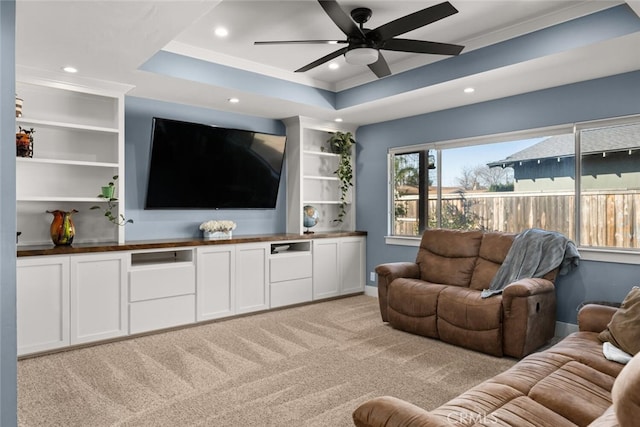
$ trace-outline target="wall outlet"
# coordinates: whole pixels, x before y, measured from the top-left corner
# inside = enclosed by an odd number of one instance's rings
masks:
[[[375,282],[377,281],[377,274],[374,272],[370,272],[370,282],[376,283]]]

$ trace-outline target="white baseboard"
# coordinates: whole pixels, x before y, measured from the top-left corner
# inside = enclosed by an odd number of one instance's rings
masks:
[[[561,322],[556,322],[555,332],[555,336],[558,337],[563,338],[574,332],[578,332],[578,325],[576,324]]]
[[[378,296],[378,290],[376,286],[367,286],[369,285],[365,286],[364,294],[368,296],[375,297],[377,298]]]

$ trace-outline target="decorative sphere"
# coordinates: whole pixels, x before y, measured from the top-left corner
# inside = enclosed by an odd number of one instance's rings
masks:
[[[310,228],[314,226],[318,223],[320,218],[317,210],[314,206],[308,205],[303,206],[303,224],[305,228]]]

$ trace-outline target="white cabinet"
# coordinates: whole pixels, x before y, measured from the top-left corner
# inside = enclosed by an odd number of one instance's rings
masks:
[[[75,255],[70,258],[70,344],[76,344],[128,335],[127,294],[127,273],[128,257],[122,253],[109,253],[96,255]]]
[[[69,345],[69,256],[47,256],[45,257],[31,257],[17,260],[17,339],[18,355],[54,349]]]
[[[117,201],[117,214],[124,213],[124,95],[132,86],[84,80],[66,84],[56,75],[36,75],[34,70],[23,70],[20,66],[17,70],[16,92],[24,101],[23,116],[15,120],[21,128],[34,129],[33,157],[16,157],[17,230],[21,232],[20,245],[51,243],[48,230],[52,217],[46,210],[81,211],[73,217],[76,228],[74,243],[113,242],[124,243],[124,227],[119,227],[109,222],[99,210],[91,210],[90,206],[104,204],[103,199],[97,198],[102,186],[106,185],[114,175],[118,175],[116,194]]]
[[[346,237],[340,239],[339,253],[340,269],[340,295],[363,292],[366,281],[365,268],[366,270],[366,260],[365,256],[366,248],[366,242],[364,237]]]
[[[17,312],[18,354],[23,355],[199,322],[364,291],[365,236],[343,236],[255,243],[224,243],[209,245],[153,249],[135,249],[92,253],[45,256],[21,256],[17,262]]]
[[[339,251],[339,239],[319,239],[314,241],[313,248],[313,299],[320,299],[329,297],[338,296],[340,291],[340,273],[339,268],[340,264]]]
[[[231,315],[235,313],[235,270],[236,266],[235,255],[235,245],[217,245],[213,246],[201,247],[197,249],[197,321],[214,319]]]
[[[270,307],[273,308],[300,303],[311,301],[313,293],[312,280],[313,271],[312,267],[313,261],[310,241],[292,242],[272,243],[269,262],[270,282]]]
[[[314,239],[313,256],[313,296],[314,300],[364,291],[365,279],[365,241],[363,237],[345,237],[343,238]]]
[[[267,243],[259,244],[241,244],[236,246],[235,302],[236,314],[268,309],[269,307],[268,266],[267,261],[270,245]]]
[[[131,265],[129,271],[129,330],[131,334],[138,333],[196,322],[195,294],[196,290],[195,265],[193,261],[193,255],[194,249],[190,248],[180,249],[136,252],[131,254]]]
[[[355,187],[355,146],[352,151],[352,165],[354,169],[354,185],[347,195],[346,213],[342,223],[333,221],[338,217],[340,201],[340,183],[335,173],[339,163],[339,155],[331,153],[327,141],[333,132],[338,131],[355,133],[355,128],[339,125],[334,122],[324,122],[302,117],[295,117],[284,120],[287,127],[287,148],[286,152],[287,170],[287,233],[302,234],[306,229],[303,224],[303,207],[307,205],[314,206],[319,214],[319,223],[309,230],[314,232],[349,231],[355,230],[355,204],[353,204]]]

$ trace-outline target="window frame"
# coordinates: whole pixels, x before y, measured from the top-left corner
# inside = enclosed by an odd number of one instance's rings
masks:
[[[576,200],[581,200],[581,174],[582,170],[581,163],[580,137],[581,131],[623,125],[640,123],[640,115],[627,116],[594,120],[516,131],[440,141],[429,142],[407,146],[391,147],[387,150],[387,231],[385,237],[385,243],[389,245],[409,246],[418,247],[420,243],[420,236],[410,236],[394,235],[394,156],[419,151],[434,150],[437,158],[437,165],[441,165],[442,150],[456,148],[506,142],[546,136],[550,136],[562,134],[573,134],[575,141],[575,185],[574,189]],[[640,249],[600,248],[578,245],[582,259],[593,261],[612,262],[628,264],[640,264]],[[580,243],[581,203],[576,203],[574,213],[575,241]],[[436,168],[437,179],[437,194],[438,226],[440,225],[441,201],[441,182],[442,168]]]

